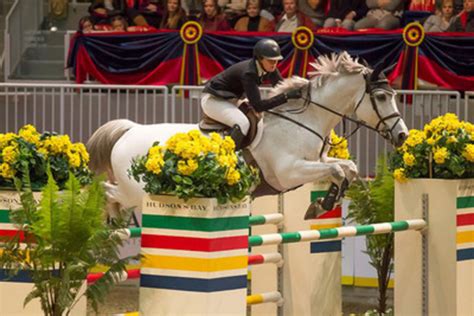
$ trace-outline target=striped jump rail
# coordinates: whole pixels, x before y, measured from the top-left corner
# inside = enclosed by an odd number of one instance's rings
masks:
[[[284,301],[283,300],[281,293],[277,291],[273,291],[275,292],[269,292],[258,294],[254,294],[247,296],[246,301],[248,306],[249,305],[253,305],[265,303],[272,302],[276,303],[278,306],[282,306]]]
[[[119,282],[123,282],[130,279],[135,279],[140,278],[140,269],[134,269],[132,270],[127,270],[127,272],[122,274],[118,275]],[[97,273],[92,273],[88,274],[87,278],[87,282],[88,284],[92,284],[94,283],[102,277],[104,276],[104,272],[99,272]]]
[[[248,265],[255,265],[269,263],[274,263],[279,267],[283,266],[283,262],[282,255],[279,253],[268,253],[266,254],[253,254],[249,255],[248,260]]]
[[[394,232],[410,230],[420,230],[426,227],[426,222],[421,219],[382,223],[369,225],[351,226],[327,229],[302,231],[282,233],[250,236],[249,239],[249,246],[271,245],[285,243],[290,243],[304,241],[309,241],[329,239],[338,239],[346,237],[350,237],[366,235],[383,234]]]
[[[278,224],[282,223],[284,218],[283,214],[275,213],[274,214],[258,215],[250,216],[249,219],[249,224],[250,226],[254,226],[268,224]]]
[[[142,228],[140,227],[130,227],[132,228],[127,228],[115,230],[113,233],[116,235],[117,235],[123,240],[127,240],[133,238],[140,238],[142,233]]]

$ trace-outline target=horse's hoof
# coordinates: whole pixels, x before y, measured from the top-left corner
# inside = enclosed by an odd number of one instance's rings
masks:
[[[315,219],[320,216],[327,212],[328,211],[324,209],[321,204],[322,200],[321,198],[318,198],[316,201],[310,204],[305,214],[304,219],[305,220],[311,220]]]

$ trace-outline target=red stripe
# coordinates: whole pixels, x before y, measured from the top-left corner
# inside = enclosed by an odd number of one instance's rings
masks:
[[[0,236],[5,237],[14,237],[18,234],[18,230],[0,230]],[[20,232],[20,241],[24,241],[24,231]]]
[[[175,250],[201,251],[210,252],[219,251],[248,248],[248,236],[238,236],[207,239],[209,238],[182,237],[158,235],[152,235],[142,234],[142,247],[147,248],[176,249]]]
[[[261,255],[249,255],[248,260],[248,265],[264,264],[264,257]]]
[[[338,206],[334,208],[334,209],[327,212],[316,218],[319,219],[323,219],[336,218],[340,218],[342,215],[342,210],[341,206]]]
[[[461,226],[474,225],[474,213],[469,213],[471,214],[463,214],[457,215],[457,226]]]
[[[100,273],[91,273],[87,275],[87,283],[90,284],[94,283],[95,282],[103,276],[105,274],[102,272],[98,272]],[[134,269],[132,270],[128,270],[127,273],[127,279],[136,279],[140,277],[140,269]]]

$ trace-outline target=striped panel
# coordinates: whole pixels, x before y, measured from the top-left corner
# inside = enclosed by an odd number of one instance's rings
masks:
[[[0,209],[0,223],[10,223],[9,215],[9,211],[7,210]]]
[[[316,242],[314,242],[310,243],[310,253],[314,254],[315,253],[339,252],[341,251],[342,245],[340,240],[335,240],[337,241]]]
[[[141,274],[140,287],[151,288],[155,288],[186,291],[199,292],[209,292],[224,291],[236,289],[243,289],[247,287],[247,276],[243,275],[211,279],[188,278],[182,277],[177,277],[154,275],[145,275]]]
[[[245,235],[241,236],[218,238],[195,238],[159,235],[152,235],[144,234],[142,237],[142,248],[151,248],[170,249],[194,251],[200,251],[211,252],[238,249],[244,249],[248,248],[248,237]]]
[[[191,258],[171,256],[144,255],[142,267],[145,268],[151,268],[173,270],[198,271],[199,272],[212,272],[228,270],[245,269],[247,266],[248,256],[225,257],[219,258]]]
[[[189,278],[208,279],[212,279],[225,277],[229,277],[241,275],[246,275],[247,271],[247,267],[243,269],[230,270],[226,270],[211,272],[205,272],[182,270],[171,270],[167,269],[147,268],[142,268],[140,272],[144,275],[156,275],[161,276],[182,277]]]
[[[458,196],[456,201],[457,211],[456,223],[457,225],[456,239],[457,247],[456,257],[458,262],[465,261],[474,260],[474,196]]]
[[[17,274],[13,277],[11,277],[6,269],[0,269],[0,282],[8,282],[29,283],[33,283],[32,276],[31,278],[31,273],[27,270],[19,270]],[[59,276],[59,271],[55,270],[57,271],[52,273],[55,276]]]
[[[474,207],[474,196],[465,196],[461,197],[457,197],[457,209],[470,208]]]
[[[213,232],[229,230],[235,230],[248,228],[249,224],[249,217],[245,216],[222,218],[194,218],[170,216],[143,214],[143,227],[150,228],[156,228],[180,230],[187,230],[209,232]]]

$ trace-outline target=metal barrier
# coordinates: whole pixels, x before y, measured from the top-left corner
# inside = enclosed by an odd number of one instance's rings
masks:
[[[120,118],[127,118],[140,123],[147,124],[165,122],[169,122],[168,90],[166,86],[137,86],[103,85],[48,84],[25,84],[1,83],[0,88],[0,119],[0,132],[9,132],[16,131],[25,124],[33,124],[41,131],[49,130],[70,135],[71,139],[75,141],[86,141],[97,128],[109,120]]]
[[[469,110],[474,107],[474,91],[468,91],[470,92],[465,92],[464,105],[465,120],[470,122],[474,122],[474,110]]]
[[[5,63],[4,72],[5,80],[8,80],[19,64],[22,56],[31,43],[37,41],[38,31],[43,20],[44,14],[44,0],[24,1],[16,0],[10,10],[5,19]]]

